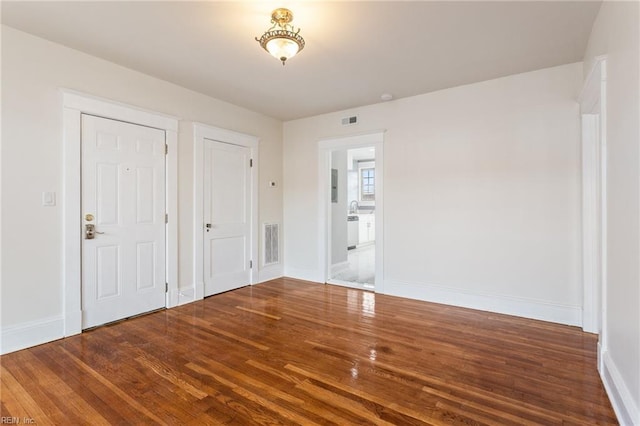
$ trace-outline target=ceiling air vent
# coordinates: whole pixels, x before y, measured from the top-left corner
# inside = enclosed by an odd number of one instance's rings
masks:
[[[342,119],[342,125],[344,126],[353,125],[357,124],[358,118],[357,116],[351,116]]]

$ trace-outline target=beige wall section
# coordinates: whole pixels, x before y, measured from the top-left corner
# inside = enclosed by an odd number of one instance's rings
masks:
[[[280,121],[215,99],[7,27],[2,25],[2,265],[2,328],[62,315],[62,187],[62,98],[59,88],[66,88],[175,116],[180,118],[179,149],[179,283],[183,288],[193,285],[192,262],[193,141],[190,126],[195,121],[256,136],[260,139],[259,222],[282,222],[282,125]],[[42,207],[41,196],[42,191],[55,191],[58,197],[56,207]],[[278,181],[277,188],[266,188],[269,180]]]
[[[607,367],[617,369],[628,392],[619,387],[617,391],[634,402],[635,406],[627,405],[631,419],[636,424],[640,424],[640,319],[640,111],[640,2],[614,2],[604,1],[593,27],[584,60],[586,72],[590,70],[596,56],[607,55],[607,212],[608,216],[607,227],[607,296],[606,316],[608,344],[607,350],[613,365]]]
[[[536,317],[538,312],[526,312],[531,307],[560,312],[559,317],[552,313],[540,314],[547,319],[575,323],[581,315],[580,206],[580,131],[578,105],[575,100],[582,84],[582,63],[577,63],[503,78],[375,105],[284,123],[285,225],[285,274],[317,281],[321,279],[321,267],[318,263],[318,140],[385,129],[384,144],[384,290],[388,293],[500,311],[505,306],[521,306],[514,313]],[[341,126],[341,117],[359,115],[359,125]]]

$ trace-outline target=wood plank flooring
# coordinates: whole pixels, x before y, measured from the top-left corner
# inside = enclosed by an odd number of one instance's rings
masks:
[[[462,424],[494,425],[617,424],[596,369],[596,337],[571,327],[381,295],[363,291],[286,279],[281,279],[215,296],[198,302],[109,325],[65,339],[0,357],[1,415],[32,419],[37,425],[56,424],[112,425],[141,424],[196,425],[220,424],[249,425],[344,425],[367,424],[375,425]]]

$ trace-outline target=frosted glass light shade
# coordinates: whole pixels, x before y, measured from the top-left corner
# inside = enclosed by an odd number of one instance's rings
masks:
[[[266,50],[273,56],[283,62],[292,57],[299,51],[299,47],[298,43],[286,38],[274,38],[266,43]]]

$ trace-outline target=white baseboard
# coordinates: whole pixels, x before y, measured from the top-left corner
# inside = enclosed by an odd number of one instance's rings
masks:
[[[172,290],[175,294],[171,296],[174,297],[177,303],[175,306],[178,306],[194,302],[199,299],[196,298],[196,285],[192,285],[188,287],[183,287],[176,290]]]
[[[600,355],[602,361],[602,369],[600,375],[618,420],[621,426],[627,426],[640,425],[640,411],[624,381],[622,376],[610,355],[608,351],[603,351]]]
[[[261,283],[275,279],[283,277],[283,268],[282,264],[276,264],[272,265],[266,266],[259,270],[258,275],[258,279],[256,283],[257,284]]]
[[[14,325],[2,328],[0,343],[0,354],[5,354],[49,342],[59,339],[64,337],[64,320],[63,316],[58,316]]]
[[[292,268],[288,267],[290,268],[285,268],[284,275],[286,277],[307,281],[315,282],[320,283],[324,283],[323,279],[320,275],[318,270],[314,269],[311,270],[307,269]]]
[[[465,290],[441,286],[402,282],[385,279],[385,294],[450,305],[528,318],[575,326],[582,326],[582,309],[578,306],[570,306],[552,303],[544,301],[492,294],[473,293]]]

